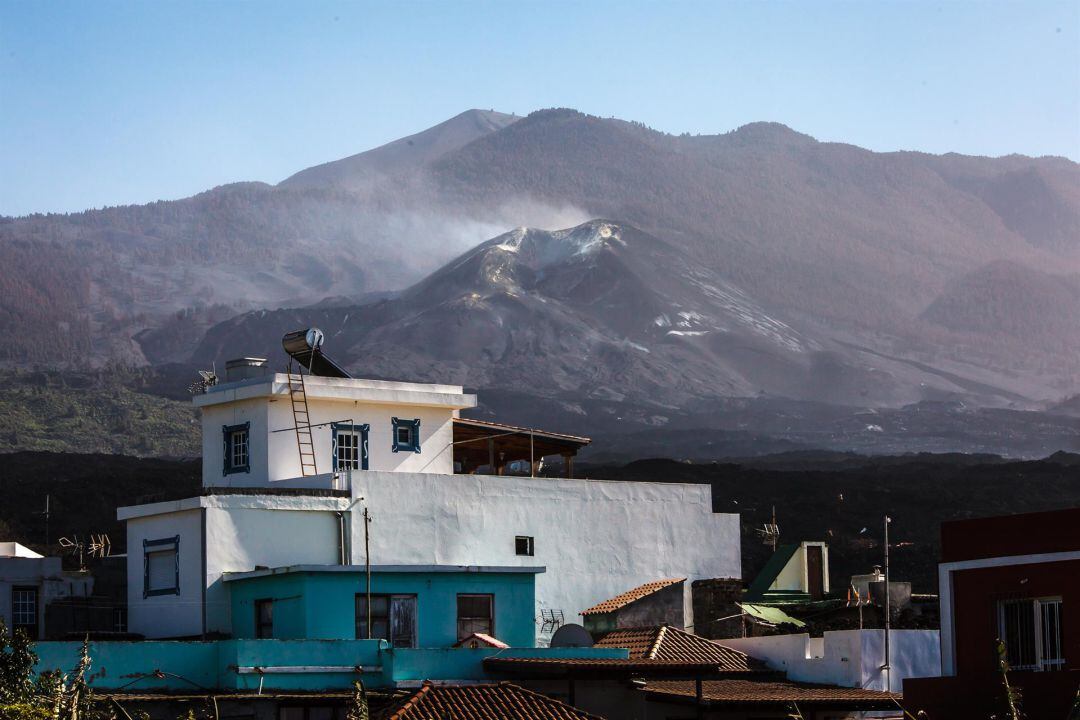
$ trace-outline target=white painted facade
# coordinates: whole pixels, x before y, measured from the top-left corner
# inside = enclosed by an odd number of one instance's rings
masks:
[[[229,598],[222,580],[223,573],[297,564],[338,564],[340,557],[338,514],[347,510],[350,502],[347,498],[283,497],[263,495],[214,495],[119,509],[118,517],[127,523],[128,559],[128,629],[153,639],[198,636],[208,633],[229,634],[231,627]],[[146,596],[143,540],[152,541],[178,537],[179,587],[176,593]]]
[[[793,591],[809,593],[811,588],[809,563],[807,557],[807,547],[820,547],[822,564],[821,568],[823,591],[827,594],[830,590],[829,556],[827,544],[819,541],[804,541],[799,546],[768,588],[771,591]]]
[[[476,406],[476,395],[465,394],[461,386],[441,385],[305,376],[305,387],[318,473],[325,478],[317,483],[308,478],[309,486],[327,487],[333,470],[332,423],[368,425],[369,470],[453,474],[453,420],[461,409]],[[294,480],[302,475],[287,375],[275,374],[214,386],[194,399],[195,406],[201,409],[203,437],[203,484],[207,487],[296,487]],[[250,471],[225,474],[223,428],[249,423]],[[420,453],[392,450],[393,418],[420,420]]]
[[[15,542],[0,542],[0,617],[9,631],[13,626],[13,590],[18,589],[34,589],[36,597],[37,637],[32,639],[42,639],[46,634],[45,607],[54,600],[70,597],[90,597],[93,590],[93,578],[89,573],[76,571],[63,571],[61,557],[45,557]]]
[[[580,611],[637,585],[664,577],[708,578],[741,576],[739,518],[734,514],[712,513],[711,486],[654,482],[620,482],[453,474],[453,419],[460,409],[475,405],[475,396],[464,394],[461,387],[314,377],[305,378],[312,425],[335,422],[369,425],[369,470],[330,475],[332,450],[330,424],[312,429],[320,476],[302,478],[286,375],[275,375],[216,386],[194,400],[204,416],[204,487],[215,488],[205,497],[119,509],[118,517],[128,523],[129,629],[155,639],[230,632],[229,605],[221,574],[288,565],[364,563],[363,508],[370,510],[371,563],[381,565],[547,566],[536,585],[538,619],[542,610],[561,610],[564,623],[578,622]],[[176,593],[145,596],[143,542],[179,537],[180,582]],[[223,427],[249,423],[250,472],[224,474]],[[420,420],[420,452],[392,452],[392,417]],[[336,496],[284,495],[275,491],[301,488],[345,491]],[[534,537],[535,556],[515,554],[516,536]]]
[[[884,671],[884,629],[827,631],[822,638],[812,638],[807,634],[791,634],[746,638],[725,639],[718,642],[766,662],[770,668],[786,672],[789,680],[902,692],[904,678],[937,676],[941,674],[941,657],[938,630],[890,630],[890,671]],[[885,688],[887,675],[889,688]]]

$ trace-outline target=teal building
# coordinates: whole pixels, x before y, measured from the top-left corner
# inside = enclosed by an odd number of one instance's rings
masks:
[[[518,649],[535,646],[535,576],[545,571],[543,567],[492,567],[433,565],[407,566],[371,566],[369,604],[368,575],[364,566],[332,565],[300,565],[225,574],[223,579],[229,591],[234,639],[306,639],[329,640],[383,639],[396,648],[447,648],[473,633],[484,633]]]

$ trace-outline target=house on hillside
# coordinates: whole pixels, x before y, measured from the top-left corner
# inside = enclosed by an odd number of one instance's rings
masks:
[[[619,482],[573,478],[573,458],[588,438],[461,418],[460,412],[476,407],[476,397],[459,386],[351,378],[321,352],[322,333],[312,330],[285,336],[286,349],[302,367],[295,373],[272,373],[264,359],[242,358],[228,363],[224,381],[208,383],[193,401],[201,413],[203,441],[203,491],[184,500],[122,507],[117,515],[127,526],[129,628],[150,638],[232,637],[249,622],[250,608],[235,604],[233,593],[260,582],[265,568],[307,568],[292,574],[335,583],[353,577],[367,561],[377,569],[375,584],[386,583],[393,567],[428,568],[434,574],[450,567],[513,569],[535,574],[533,644],[543,644],[565,619],[626,589],[666,576],[693,580],[741,577],[739,516],[713,512],[710,486],[661,482]],[[502,639],[498,597],[487,628],[484,618],[475,617],[471,629]],[[536,477],[536,469],[545,456],[559,457],[566,477]],[[512,464],[525,469],[524,476],[494,475]],[[415,604],[420,629],[427,621],[420,597]],[[339,568],[341,574],[311,571],[314,566]],[[684,623],[692,626],[692,607],[686,605]]]
[[[1080,685],[1080,624],[1073,622],[1080,600],[1080,507],[1055,511],[946,522],[942,524],[939,572],[942,677],[909,679],[904,682],[905,706],[913,713],[922,709],[930,719],[1000,715],[1005,709],[1000,660],[1007,662],[1009,683],[1021,690],[1024,715],[1033,718],[1067,717]],[[998,639],[1003,643],[1003,655],[998,654]]]

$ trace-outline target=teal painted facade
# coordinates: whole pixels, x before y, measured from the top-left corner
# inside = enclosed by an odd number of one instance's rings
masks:
[[[190,641],[93,642],[90,646],[91,668],[90,685],[99,690],[121,690],[131,693],[151,691],[187,692],[205,690],[224,691],[253,690],[278,691],[311,691],[348,690],[359,676],[369,688],[392,687],[399,683],[426,680],[460,680],[495,681],[503,678],[487,673],[482,664],[485,657],[608,658],[627,658],[628,650],[611,648],[542,648],[502,649],[486,648],[394,649],[379,640],[223,640],[202,642]],[[82,646],[79,642],[40,642],[34,647],[39,657],[37,672],[56,669],[67,671],[75,666]],[[260,668],[263,672],[243,672],[251,668]]]
[[[490,594],[494,596],[494,635],[513,648],[527,648],[535,645],[535,572],[485,572],[481,570],[373,572],[371,592],[375,594],[416,595],[416,644],[418,648],[446,648],[457,642],[457,594]],[[333,571],[297,569],[251,577],[230,578],[226,584],[230,590],[233,637],[238,638],[256,638],[256,601],[273,600],[273,638],[278,639],[301,639],[350,640],[356,637],[356,595],[365,593],[366,579],[362,569],[337,568]]]

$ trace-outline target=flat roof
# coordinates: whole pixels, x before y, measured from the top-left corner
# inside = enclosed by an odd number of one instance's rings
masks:
[[[304,374],[306,396],[313,400],[334,400],[366,402],[376,404],[402,404],[463,409],[476,407],[476,395],[464,392],[463,386],[349,378],[338,378]],[[269,373],[264,376],[210,386],[205,393],[192,397],[196,408],[245,400],[289,395],[288,375],[281,373]]]
[[[480,566],[458,565],[373,565],[369,568],[373,574],[402,573],[412,573],[416,574],[433,573],[512,574],[538,574],[546,572],[546,566]],[[239,581],[274,576],[310,573],[365,573],[367,568],[362,565],[326,565],[302,564],[297,565],[258,569],[249,571],[223,573],[223,581],[228,582]]]

